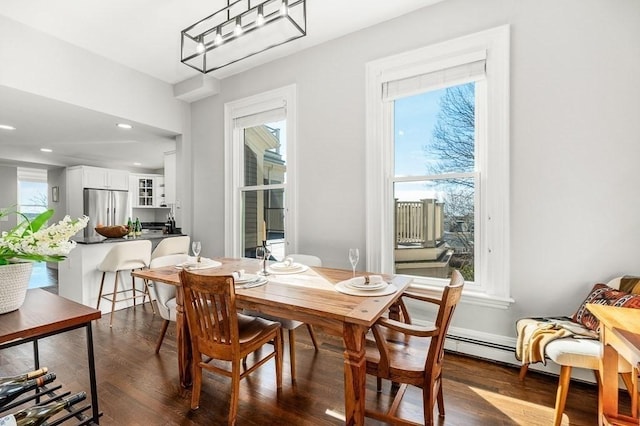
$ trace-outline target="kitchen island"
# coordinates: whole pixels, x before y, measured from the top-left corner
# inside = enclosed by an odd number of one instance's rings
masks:
[[[90,307],[96,308],[102,274],[97,268],[113,245],[115,243],[126,243],[130,241],[147,240],[152,241],[152,250],[162,239],[180,236],[184,234],[166,234],[150,232],[134,238],[75,237],[73,239],[77,244],[76,248],[72,250],[67,258],[58,264],[58,295]],[[121,275],[123,287],[130,290],[132,284],[130,274],[124,271]],[[105,279],[105,291],[110,292],[113,287],[113,274],[109,273]],[[100,307],[103,314],[111,313],[111,303],[104,299]],[[117,303],[115,309],[118,310],[133,306],[133,299]],[[137,283],[137,288],[142,288],[141,283]],[[140,298],[137,303],[141,302]]]

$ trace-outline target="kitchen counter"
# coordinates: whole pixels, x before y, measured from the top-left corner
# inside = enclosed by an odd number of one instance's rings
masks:
[[[97,268],[113,246],[112,243],[120,243],[125,244],[130,241],[143,240],[150,240],[152,244],[152,251],[163,239],[184,235],[182,234],[163,234],[159,232],[149,232],[135,238],[76,237],[72,239],[77,242],[76,247],[70,252],[66,259],[58,264],[58,295],[93,308],[96,308],[102,273]],[[121,281],[118,287],[131,289],[131,274],[123,271],[120,276]],[[108,273],[105,282],[105,292],[111,292],[113,288],[114,273]],[[100,307],[103,314],[108,314],[111,310],[111,302],[103,300]],[[133,305],[133,300],[116,303],[115,310],[123,309]],[[142,289],[142,283],[137,281],[137,287]]]
[[[72,240],[79,244],[89,244],[112,243],[141,240],[155,240],[167,238],[180,236],[184,236],[186,234],[164,234],[160,232],[151,232],[147,233],[143,233],[141,236],[131,238],[131,237],[114,238],[98,237],[82,237],[84,236],[73,237]]]

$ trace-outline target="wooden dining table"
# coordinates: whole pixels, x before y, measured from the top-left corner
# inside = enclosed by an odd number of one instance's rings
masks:
[[[630,392],[636,396],[638,392],[638,372],[640,368],[640,309],[611,306],[596,304],[586,304],[587,309],[600,321],[600,338],[603,345],[603,355],[600,366],[600,372],[598,409],[599,425],[640,425],[640,419],[638,412],[638,398],[632,398],[630,415],[620,414],[618,404],[618,367],[621,358],[633,368],[631,379],[632,388]]]
[[[272,274],[268,276],[268,283],[257,287],[245,288],[241,285],[236,286],[236,302],[239,308],[244,308],[288,319],[298,320],[319,327],[328,332],[342,336],[344,343],[344,370],[345,424],[350,425],[364,425],[366,374],[365,347],[365,335],[372,325],[386,312],[391,312],[391,317],[397,314],[396,301],[411,282],[411,278],[403,276],[386,277],[398,289],[394,293],[380,296],[359,296],[342,293],[336,290],[336,284],[352,277],[353,271],[321,267],[310,267],[304,272],[293,274]],[[176,331],[180,380],[182,387],[191,387],[191,350],[190,337],[183,306],[183,297],[180,285],[179,269],[173,266],[159,268],[136,270],[131,275],[145,280],[160,282],[177,286]],[[254,274],[260,269],[261,262],[255,259],[215,258],[221,265],[217,267],[191,271],[203,275],[228,275],[240,270]],[[370,275],[361,272],[357,275]]]

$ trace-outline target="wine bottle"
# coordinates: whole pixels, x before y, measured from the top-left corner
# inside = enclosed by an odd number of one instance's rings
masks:
[[[49,374],[25,381],[21,382],[16,382],[10,383],[0,386],[0,407],[4,406],[25,392],[35,389],[53,381],[57,376],[53,373],[49,373]]]
[[[79,392],[79,393],[69,396],[51,404],[29,407],[16,412],[10,415],[0,418],[0,426],[37,426],[42,425],[52,416],[76,403],[86,399],[86,392]]]
[[[138,217],[136,217],[135,226],[135,234],[136,236],[140,236],[142,233],[142,227]]]
[[[21,382],[39,377],[47,373],[48,369],[45,367],[32,371],[15,376],[5,377],[0,377],[0,386],[10,383]]]

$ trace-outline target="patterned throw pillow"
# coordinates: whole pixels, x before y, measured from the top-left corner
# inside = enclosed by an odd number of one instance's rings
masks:
[[[624,291],[614,289],[604,284],[596,284],[591,291],[572,318],[575,321],[594,331],[598,331],[599,326],[599,322],[595,316],[586,308],[586,304],[591,303],[611,306],[633,308],[640,308],[640,295],[631,294]]]

